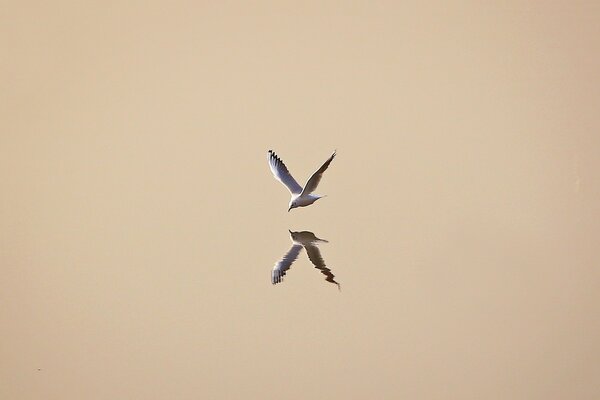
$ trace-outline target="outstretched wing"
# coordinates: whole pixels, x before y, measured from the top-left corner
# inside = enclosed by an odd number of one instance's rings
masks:
[[[310,260],[316,268],[320,270],[325,276],[326,281],[333,283],[337,285],[339,290],[340,286],[339,283],[335,281],[335,277],[329,268],[327,268],[325,263],[321,255],[320,251],[316,245],[308,244],[310,245],[305,245],[305,249]]]
[[[268,152],[268,159],[271,170],[276,179],[285,185],[292,194],[298,194],[302,192],[302,188],[297,182],[291,175],[282,160],[270,149]]]
[[[299,254],[302,249],[302,246],[298,244],[294,244],[290,249],[283,257],[274,267],[272,271],[272,284],[280,283],[285,275],[287,270],[291,267],[292,263],[296,260]]]
[[[310,177],[300,195],[304,195],[312,193],[317,187],[321,179],[324,172],[329,166],[332,161],[336,155],[336,150],[333,153],[323,165]]]

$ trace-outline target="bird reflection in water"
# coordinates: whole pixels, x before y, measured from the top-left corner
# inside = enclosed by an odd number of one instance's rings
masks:
[[[325,281],[335,284],[341,290],[339,283],[335,281],[335,277],[331,270],[327,267],[318,247],[319,243],[323,242],[327,243],[327,241],[317,237],[311,232],[307,231],[295,232],[289,231],[292,242],[292,246],[289,251],[285,254],[281,260],[277,262],[272,271],[272,284],[276,284],[282,282],[284,277],[291,266],[298,257],[302,249],[305,248],[309,259],[317,270],[318,268],[325,277]]]

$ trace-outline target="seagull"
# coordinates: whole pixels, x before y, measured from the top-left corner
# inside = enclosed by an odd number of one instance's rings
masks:
[[[268,152],[268,159],[271,170],[275,178],[285,185],[291,193],[291,199],[289,205],[288,212],[294,208],[307,206],[312,204],[317,200],[324,196],[311,193],[317,188],[324,172],[336,155],[336,150],[324,163],[308,180],[304,188],[299,185],[289,172],[282,160],[270,149]]]
[[[272,271],[271,278],[272,284],[276,284],[282,282],[284,277],[291,266],[298,257],[302,249],[305,248],[309,259],[313,264],[315,268],[320,270],[325,276],[325,281],[336,284],[340,290],[340,284],[334,280],[335,277],[329,268],[328,269],[317,245],[322,242],[327,243],[327,241],[316,237],[313,233],[308,231],[294,232],[290,231],[289,231],[292,242],[292,246],[289,251],[285,254],[281,260],[277,262]]]

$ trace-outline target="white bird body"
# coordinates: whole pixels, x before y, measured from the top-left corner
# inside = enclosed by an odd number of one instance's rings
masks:
[[[325,196],[309,194],[303,196],[300,194],[298,195],[293,195],[291,200],[290,203],[290,207],[293,203],[294,204],[298,207],[302,207],[307,206],[312,204],[317,200]]]
[[[316,172],[311,175],[304,187],[301,187],[289,172],[282,160],[271,150],[268,150],[268,158],[269,164],[274,177],[287,187],[291,194],[291,198],[288,211],[297,207],[304,207],[312,204],[317,200],[325,196],[311,193],[317,188],[324,172],[336,155],[335,151]]]

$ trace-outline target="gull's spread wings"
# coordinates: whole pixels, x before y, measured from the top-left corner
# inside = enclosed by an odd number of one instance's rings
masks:
[[[332,155],[328,159],[308,180],[304,188],[301,192],[301,195],[311,194],[317,187],[321,179],[324,172],[329,166],[332,161],[336,155],[335,150]]]
[[[302,188],[297,182],[291,175],[282,160],[270,149],[268,152],[268,159],[271,170],[276,179],[285,185],[292,194],[298,194],[302,192]]]
[[[290,249],[284,256],[274,267],[272,271],[272,284],[275,284],[281,282],[287,271],[291,267],[292,263],[296,260],[299,254],[302,249],[302,245],[298,244],[294,244]]]

